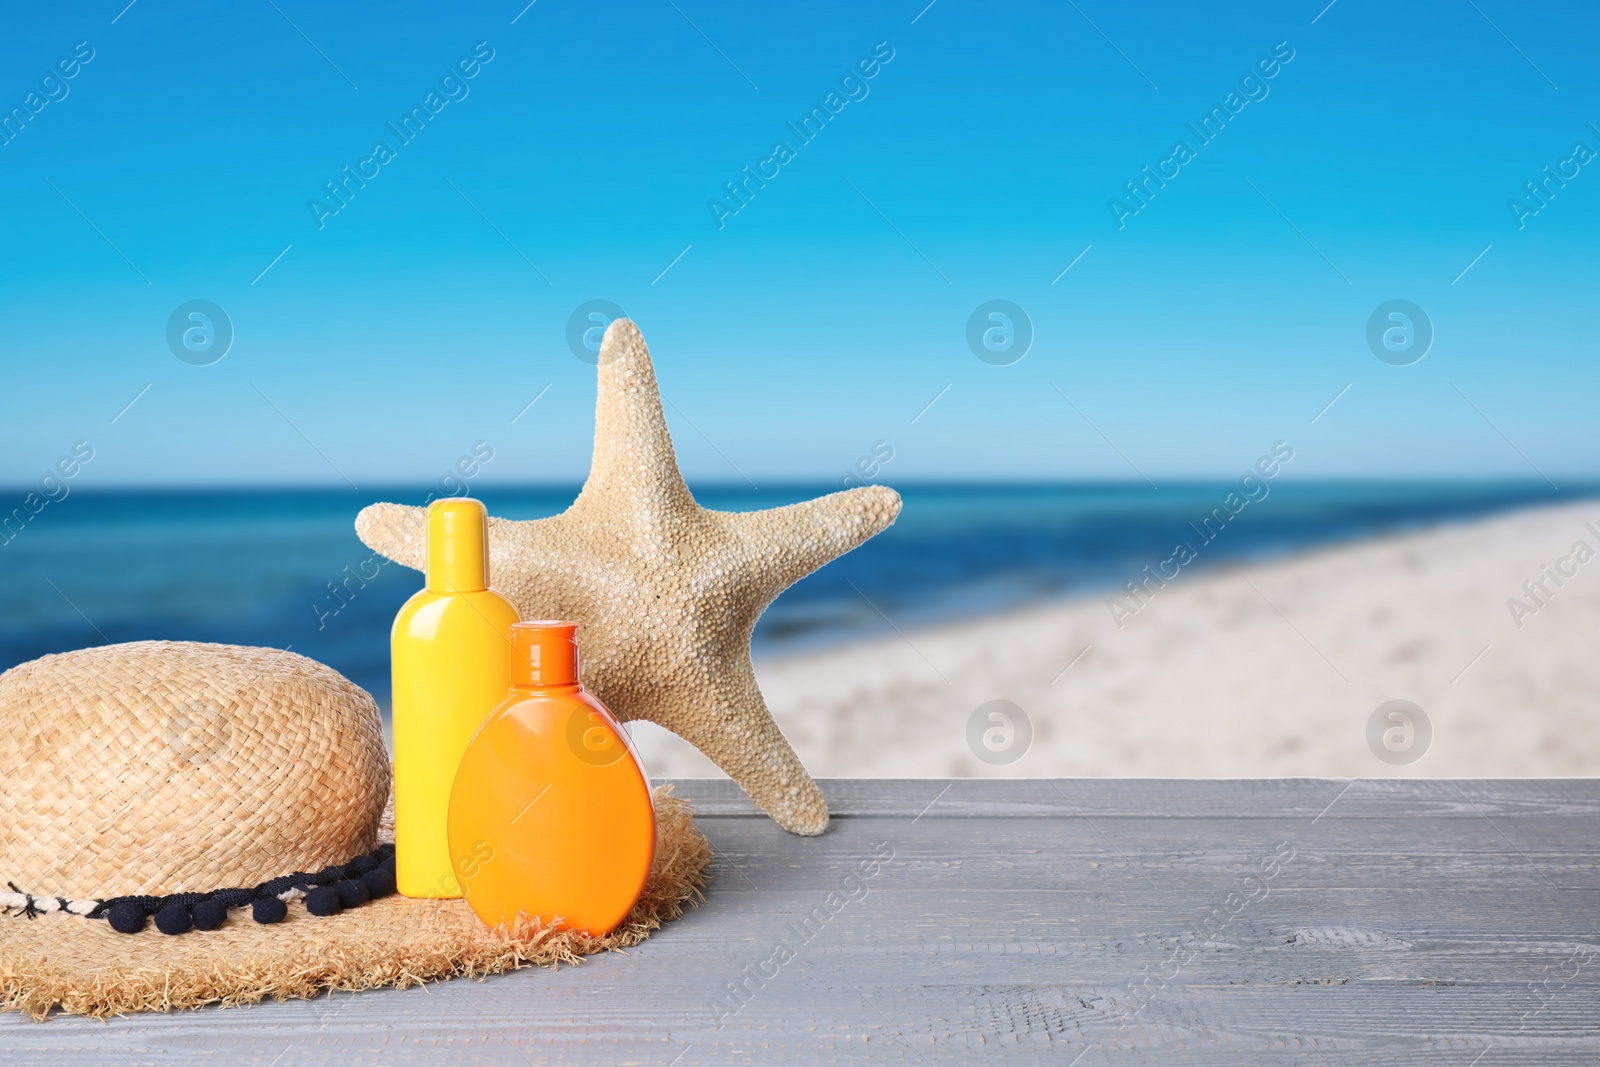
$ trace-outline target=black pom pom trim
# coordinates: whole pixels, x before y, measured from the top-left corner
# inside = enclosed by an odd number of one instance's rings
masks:
[[[242,907],[250,903],[255,895],[255,890],[238,888],[218,890],[211,895],[212,900],[218,902],[228,909]]]
[[[144,908],[137,903],[125,900],[112,906],[107,911],[107,918],[112,929],[119,933],[132,934],[142,931],[146,926],[148,918]]]
[[[310,915],[328,916],[395,893],[395,848],[392,842],[342,864],[331,865],[317,872],[295,872],[262,882],[253,888],[224,888],[209,892],[185,892],[164,896],[132,895],[100,900],[73,900],[24,895],[25,904],[5,909],[30,917],[43,911],[39,902],[51,901],[50,910],[64,910],[90,918],[105,919],[114,931],[131,935],[145,930],[153,916],[155,928],[174,937],[193,929],[208,931],[225,926],[230,910],[250,905],[255,922],[266,924],[281,922],[287,915],[285,896],[303,896]],[[13,892],[23,892],[12,885]]]
[[[287,904],[276,897],[270,896],[254,900],[252,907],[252,917],[258,924],[273,924],[281,921],[287,916]]]
[[[178,902],[173,902],[166,905],[156,913],[154,920],[158,930],[164,934],[177,935],[188,931],[194,923],[189,908]]]
[[[325,917],[338,914],[343,908],[338,889],[331,885],[314,887],[306,893],[305,904],[307,911],[313,915]]]
[[[363,882],[347,879],[335,884],[334,888],[338,893],[341,904],[344,908],[351,908],[360,906],[370,900],[370,894]]]
[[[362,875],[361,881],[366,887],[372,900],[391,895],[396,891],[396,887],[394,875],[389,869],[382,867],[376,867]]]
[[[277,896],[292,889],[303,888],[310,876],[302,874],[279,876],[261,884],[253,893],[254,897],[267,896]]]
[[[198,902],[190,909],[195,929],[203,931],[211,931],[219,928],[227,921],[229,908],[221,901],[213,898]]]

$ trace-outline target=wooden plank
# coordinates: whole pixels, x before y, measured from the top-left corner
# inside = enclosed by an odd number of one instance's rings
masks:
[[[1068,813],[1098,816],[1232,817],[1237,818],[1316,817],[1333,804],[1326,814],[1343,818],[1392,817],[1398,813],[1485,816],[1515,813],[1600,816],[1600,795],[1591,779],[1517,779],[1515,790],[1506,790],[1507,779],[1036,779],[905,779],[823,779],[819,781],[834,817],[919,815],[926,809],[928,817],[1051,817]],[[732,780],[718,779],[670,783],[693,794],[698,811],[704,815],[764,817]]]
[[[1593,1064],[1600,1055],[1600,781],[1468,781],[874,780],[824,783],[839,818],[821,839],[793,838],[756,813],[729,782],[682,782],[717,853],[706,904],[632,951],[569,968],[240,1009],[112,1021],[0,1019],[0,1063],[304,1064],[448,1064],[967,1063],[973,1060],[1097,1064]]]

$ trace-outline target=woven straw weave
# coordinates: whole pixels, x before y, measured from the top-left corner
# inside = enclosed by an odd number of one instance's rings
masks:
[[[281,650],[183,642],[136,642],[46,656],[0,675],[0,884],[10,880],[27,893],[75,898],[196,891],[248,885],[297,870],[316,870],[373,848],[390,781],[378,710],[369,695],[329,667]]]

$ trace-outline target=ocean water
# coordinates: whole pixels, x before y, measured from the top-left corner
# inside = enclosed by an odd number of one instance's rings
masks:
[[[1109,591],[1169,557],[1180,541],[1196,552],[1177,581],[1216,566],[1600,493],[1595,485],[1556,492],[1542,483],[1268,483],[1268,495],[1247,504],[1224,525],[1214,518],[1208,542],[1197,528],[1237,484],[1165,484],[1158,491],[1143,484],[924,485],[902,488],[905,506],[895,527],[784,592],[759,622],[753,643],[757,656],[869,638],[901,628],[1064,596]],[[0,546],[0,669],[55,651],[155,637],[288,647],[337,668],[388,707],[388,628],[400,605],[421,586],[421,574],[374,557],[352,532],[355,514],[374,499],[420,504],[429,494],[424,486],[375,490],[273,489],[78,491],[48,506]],[[564,510],[577,491],[571,488],[487,489],[481,495],[493,514],[509,518],[538,518]],[[736,511],[778,506],[828,492],[830,487],[791,486],[760,491],[726,488],[697,491],[704,507]],[[375,577],[342,603],[329,593],[346,569]]]

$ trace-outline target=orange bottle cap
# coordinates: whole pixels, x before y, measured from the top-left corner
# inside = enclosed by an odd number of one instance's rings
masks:
[[[511,628],[510,681],[513,686],[538,687],[576,684],[579,680],[579,666],[576,636],[577,623],[565,621],[525,621],[513,624]]]
[[[447,593],[465,593],[486,590],[489,584],[489,565],[486,510],[481,502],[470,498],[448,498],[435,501],[427,508],[427,555],[426,586],[431,591]]]

